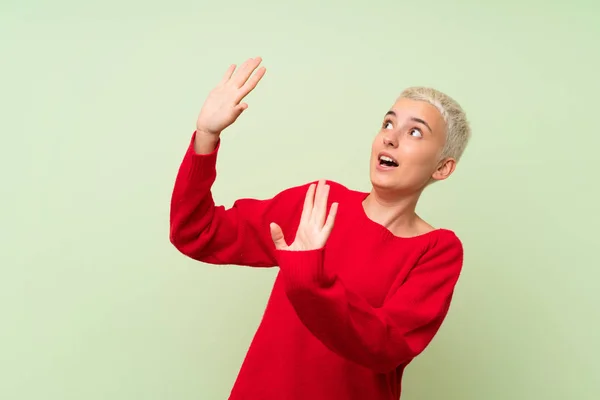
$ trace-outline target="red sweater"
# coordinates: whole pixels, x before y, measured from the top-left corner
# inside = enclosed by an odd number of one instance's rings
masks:
[[[216,163],[219,146],[209,155],[199,155],[194,152],[192,140],[179,169],[172,196],[170,240],[179,251],[190,258],[209,264],[280,268],[262,320],[248,351],[230,396],[229,400],[389,400],[399,400],[402,374],[406,365],[430,343],[446,315],[462,265],[463,253],[461,242],[452,231],[440,229],[416,237],[400,238],[367,217],[361,204],[368,193],[351,190],[330,180],[329,202],[339,202],[335,226],[324,249],[310,251],[276,251],[270,235],[269,224],[275,222],[280,225],[289,244],[294,238],[308,184],[287,189],[266,200],[244,198],[236,201],[229,209],[215,204],[210,190],[216,176]]]

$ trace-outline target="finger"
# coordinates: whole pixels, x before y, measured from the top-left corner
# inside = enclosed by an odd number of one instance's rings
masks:
[[[233,112],[234,110],[234,122],[248,107],[249,106],[245,103],[241,103],[234,107]]]
[[[231,64],[227,70],[224,74],[220,83],[223,84],[227,82],[231,77],[233,74],[235,70],[236,66],[235,64]]]
[[[243,86],[246,82],[252,73],[259,65],[262,61],[261,57],[255,57],[257,58],[250,59],[245,62],[244,63],[233,77],[231,81],[239,88]]]
[[[315,197],[315,205],[314,203],[312,218],[317,224],[319,228],[322,228],[326,218],[327,208],[327,202],[330,186],[325,183],[325,180],[320,180],[317,187]]]
[[[313,207],[313,203],[315,190],[315,184],[311,184],[308,189],[306,194],[302,212],[300,222],[305,222],[309,220],[310,219]]]
[[[240,89],[238,101],[242,99],[255,89],[260,80],[262,79],[266,72],[266,67],[260,67],[246,82]]]
[[[323,228],[323,232],[327,235],[327,238],[331,232],[333,228],[338,208],[338,203],[333,203],[330,209],[330,211],[327,217],[327,219]]]
[[[240,114],[248,108],[248,104],[246,103],[240,103],[235,107],[236,111]]]
[[[287,248],[288,246],[285,240],[283,232],[280,226],[275,223],[271,223],[270,226],[270,230],[272,239],[275,245],[276,249],[281,250]]]

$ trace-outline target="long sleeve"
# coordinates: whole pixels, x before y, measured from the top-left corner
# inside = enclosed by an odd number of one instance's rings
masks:
[[[238,200],[229,208],[215,204],[211,191],[212,186],[216,178],[216,163],[221,141],[212,153],[202,155],[195,153],[193,146],[195,135],[194,134],[179,168],[172,193],[170,208],[170,241],[181,253],[193,259],[212,264],[241,265],[259,267],[271,267],[277,265],[274,248],[269,229],[269,222],[276,222],[287,229],[295,231],[298,224],[305,192],[304,186],[299,186],[284,190],[272,198],[263,200],[244,198]]]
[[[448,311],[453,292],[462,267],[463,251],[461,243],[457,237],[453,235],[440,237],[410,271],[406,280],[381,307],[375,308],[362,298],[348,289],[334,273],[326,273],[323,264],[325,249],[309,251],[278,251],[277,256],[285,281],[287,295],[301,321],[328,348],[343,357],[378,372],[388,372],[411,360],[424,350],[436,333]]]

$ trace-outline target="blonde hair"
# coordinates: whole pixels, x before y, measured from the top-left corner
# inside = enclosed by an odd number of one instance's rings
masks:
[[[436,107],[444,119],[446,124],[446,142],[442,154],[442,159],[450,157],[455,159],[458,163],[471,137],[471,129],[465,113],[461,106],[451,97],[435,89],[427,87],[416,86],[407,88],[400,94],[400,98],[405,98],[417,101],[424,101]]]

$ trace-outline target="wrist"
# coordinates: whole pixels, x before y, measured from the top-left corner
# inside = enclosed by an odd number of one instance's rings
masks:
[[[216,133],[211,133],[198,129],[196,131],[194,142],[194,149],[197,154],[208,154],[212,153],[215,149],[218,143],[220,138],[220,134]]]

